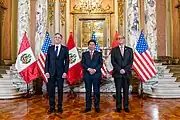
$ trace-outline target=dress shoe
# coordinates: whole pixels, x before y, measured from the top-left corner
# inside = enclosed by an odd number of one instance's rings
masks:
[[[95,112],[100,113],[100,108],[95,108]]]
[[[128,113],[130,112],[129,108],[124,108],[124,111]]]
[[[122,109],[123,108],[118,108],[117,107],[116,112],[120,113]]]
[[[54,113],[55,113],[55,109],[49,109],[47,113],[49,114]]]
[[[83,113],[87,113],[87,112],[91,111],[91,109],[87,109],[87,107],[83,112]]]
[[[63,113],[62,107],[61,109],[58,109],[58,113]]]

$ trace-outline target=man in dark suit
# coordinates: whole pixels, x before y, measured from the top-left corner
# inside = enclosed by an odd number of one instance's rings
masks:
[[[112,75],[114,78],[116,90],[116,110],[117,112],[121,112],[122,106],[122,99],[121,88],[123,88],[123,95],[124,99],[123,100],[124,108],[125,112],[130,112],[129,109],[129,95],[128,97],[129,89],[129,84],[131,76],[132,76],[131,71],[132,66],[133,62],[133,52],[132,48],[125,46],[125,37],[123,36],[118,36],[117,39],[120,45],[112,49],[111,54],[111,62],[113,66],[113,73]]]
[[[45,65],[45,74],[48,79],[48,87],[49,103],[50,109],[49,107],[48,114],[55,112],[55,90],[56,84],[57,82],[58,92],[58,112],[61,113],[63,112],[62,108],[63,94],[63,88],[64,80],[67,76],[67,74],[69,67],[69,57],[68,48],[62,45],[62,38],[63,38],[61,34],[56,32],[54,40],[54,45],[53,45],[48,48],[46,60]]]
[[[96,42],[93,40],[88,41],[89,51],[84,52],[82,55],[82,59],[81,64],[82,62],[83,71],[84,73],[83,78],[85,82],[86,96],[86,107],[84,111],[82,112],[87,112],[91,111],[92,99],[91,100],[92,90],[92,86],[93,84],[94,98],[94,104],[95,110],[96,112],[100,112],[100,90],[101,72],[101,68],[103,64],[102,55],[102,53],[97,51],[95,51]]]

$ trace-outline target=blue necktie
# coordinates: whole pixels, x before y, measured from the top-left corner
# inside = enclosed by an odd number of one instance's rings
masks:
[[[58,55],[58,46],[56,46],[56,50],[55,51],[57,57]]]

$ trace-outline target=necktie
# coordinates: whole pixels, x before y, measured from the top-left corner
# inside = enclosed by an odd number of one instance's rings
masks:
[[[120,47],[121,55],[123,56],[124,55],[124,51],[123,46]]]
[[[57,57],[58,55],[58,46],[56,46],[56,50],[55,51]]]
[[[91,60],[93,57],[93,53],[94,52],[90,51]]]

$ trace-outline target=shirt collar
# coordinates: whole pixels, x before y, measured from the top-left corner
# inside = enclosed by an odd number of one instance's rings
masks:
[[[119,45],[119,48],[124,48],[126,46],[124,45]]]
[[[61,44],[55,44],[55,49],[57,45],[59,49],[61,46]]]
[[[94,53],[95,50],[91,51],[89,48],[88,51]]]

